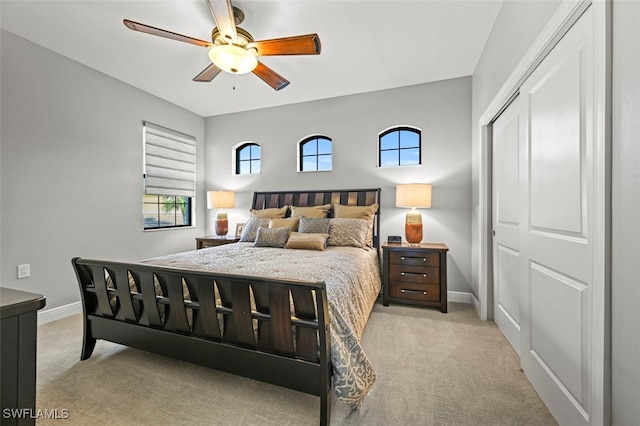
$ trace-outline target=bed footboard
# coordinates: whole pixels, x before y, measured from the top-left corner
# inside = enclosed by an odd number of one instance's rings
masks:
[[[329,424],[331,397],[330,331],[326,290],[323,282],[301,282],[236,275],[200,272],[140,264],[73,258],[72,262],[79,284],[83,308],[84,333],[81,360],[91,357],[97,339],[102,339],[315,395],[321,398],[320,424]]]

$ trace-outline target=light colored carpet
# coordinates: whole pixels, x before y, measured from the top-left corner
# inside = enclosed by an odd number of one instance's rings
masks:
[[[520,369],[518,358],[493,322],[481,322],[470,305],[450,303],[448,315],[438,310],[394,305],[384,308],[379,302],[374,308],[363,338],[363,345],[377,372],[377,381],[360,409],[353,412],[335,399],[332,408],[331,425],[552,425],[556,423]],[[92,357],[86,361],[79,361],[82,336],[80,315],[39,326],[37,368],[37,409],[67,409],[70,417],[64,420],[38,420],[38,425],[57,424],[61,426],[91,425],[317,425],[319,421],[319,398],[309,395],[106,342],[99,341]]]

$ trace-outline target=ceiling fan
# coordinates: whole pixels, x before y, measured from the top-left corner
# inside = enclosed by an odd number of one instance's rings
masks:
[[[290,82],[258,60],[257,56],[292,55],[319,55],[321,48],[320,40],[317,34],[310,34],[266,40],[255,41],[249,32],[237,26],[244,21],[244,14],[241,9],[231,6],[230,0],[206,0],[215,21],[216,25],[211,34],[212,42],[194,38],[126,19],[122,22],[129,29],[209,48],[209,57],[212,63],[196,76],[192,81],[201,82],[210,82],[222,71],[234,74],[242,74],[252,72],[274,89],[280,90],[287,86]]]

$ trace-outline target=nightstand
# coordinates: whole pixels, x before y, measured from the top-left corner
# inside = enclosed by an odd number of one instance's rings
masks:
[[[436,244],[424,243],[417,246],[413,246],[406,243],[398,244],[390,244],[386,243],[382,245],[383,251],[383,305],[388,306],[390,302],[433,307],[439,307],[443,313],[447,313],[447,255],[448,247],[443,244]]]
[[[213,247],[231,243],[235,243],[239,241],[239,238],[231,237],[222,237],[213,235],[213,236],[196,237],[196,249],[202,249],[208,247]]]

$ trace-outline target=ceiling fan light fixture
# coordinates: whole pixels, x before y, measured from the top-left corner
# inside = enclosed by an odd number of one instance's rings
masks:
[[[234,74],[243,74],[248,73],[254,70],[258,63],[256,56],[252,51],[233,44],[222,44],[212,47],[209,51],[209,58],[216,66],[224,71]]]

